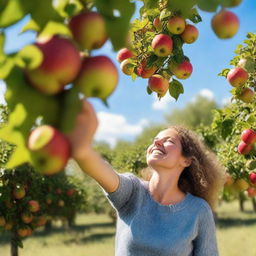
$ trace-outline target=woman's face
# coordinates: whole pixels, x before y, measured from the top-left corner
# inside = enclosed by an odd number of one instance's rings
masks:
[[[169,169],[175,167],[183,169],[187,166],[189,165],[189,164],[188,160],[184,157],[182,155],[182,146],[179,139],[177,132],[173,129],[169,128],[158,133],[158,134],[154,139],[152,144],[148,147],[147,152],[147,164],[154,169],[163,168]]]

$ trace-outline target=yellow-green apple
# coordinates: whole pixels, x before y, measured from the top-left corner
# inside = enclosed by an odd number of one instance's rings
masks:
[[[243,141],[241,141],[238,146],[238,151],[239,153],[244,155],[248,154],[252,151],[253,147],[251,144],[247,144]]]
[[[222,6],[227,7],[229,8],[238,6],[242,1],[243,0],[226,0],[221,2]]]
[[[235,182],[234,184],[237,189],[237,190],[242,191],[246,190],[249,186],[249,183],[245,180],[242,178],[238,178]]]
[[[30,200],[29,202],[28,200],[28,207],[30,211],[34,213],[34,212],[38,212],[40,210],[40,206],[38,202],[39,201],[34,200]]]
[[[34,129],[30,134],[28,140],[28,148],[31,152],[32,159],[34,164],[38,171],[45,175],[52,175],[57,173],[63,170],[66,165],[71,154],[71,149],[70,144],[67,138],[59,131],[55,128],[49,125],[43,125]]]
[[[232,12],[225,10],[221,10],[220,12],[213,16],[213,17],[211,21],[211,25],[213,30],[218,37],[222,39],[227,39],[233,37],[237,32],[239,28],[239,20],[237,16]]]
[[[143,78],[147,78],[151,77],[157,70],[159,68],[155,65],[148,66],[147,62],[145,59],[137,68],[136,72],[138,76],[142,77]]]
[[[106,28],[105,22],[103,18],[99,13],[93,12],[83,12],[73,17],[72,17],[69,23],[70,30],[72,31],[73,37],[82,49],[92,50],[93,49],[97,49],[103,46],[107,39],[108,38]]]
[[[112,94],[116,87],[118,82],[118,71],[113,63],[108,57],[104,56],[95,56],[93,57],[87,57],[83,59],[81,69],[74,83],[74,84],[78,89],[83,94],[88,97],[96,97],[101,99],[104,101]]]
[[[199,34],[199,33],[198,29],[194,26],[190,24],[187,24],[185,27],[184,31],[181,33],[181,37],[185,43],[190,44],[194,43],[198,38]]]
[[[68,189],[66,192],[66,195],[69,196],[71,196],[75,194],[76,192],[76,190],[71,188],[72,189]]]
[[[17,233],[20,237],[24,237],[27,236],[27,228],[19,228],[18,230],[17,228]]]
[[[123,73],[130,76],[133,73],[134,69],[134,65],[132,64],[130,59],[125,59],[125,60],[121,62],[120,67]]]
[[[254,130],[250,129],[245,129],[242,133],[241,135],[241,139],[244,143],[248,144],[252,144],[256,143],[256,132]]]
[[[25,188],[22,186],[18,185],[17,184],[13,190],[13,195],[15,199],[21,199],[26,195]]]
[[[167,29],[173,34],[179,34],[183,33],[184,29],[185,31],[186,24],[185,20],[182,17],[178,16],[173,16],[173,17],[169,19],[167,25]]]
[[[161,97],[163,97],[165,95],[169,88],[169,83],[167,79],[162,76],[158,74],[155,74],[150,77],[148,81],[148,86],[151,90],[155,92]]]
[[[256,172],[253,172],[249,174],[249,179],[252,184],[256,184]]]
[[[120,63],[126,59],[134,57],[134,55],[132,51],[126,48],[122,48],[117,54],[117,58],[116,56],[118,62],[120,62]]]
[[[153,49],[155,54],[160,57],[166,57],[171,54],[173,47],[173,43],[172,38],[165,34],[158,34],[153,38],[152,43],[151,45]]]
[[[41,51],[43,55],[43,59],[41,64],[37,68],[28,70],[25,71],[27,78],[32,86],[40,91],[45,94],[52,95],[56,94],[62,91],[66,85],[73,81],[77,75],[79,71],[81,64],[80,56],[79,52],[71,40],[56,35],[51,37],[41,39],[35,44]]]
[[[0,227],[1,227],[5,226],[6,222],[5,218],[2,216],[0,216]]]
[[[234,87],[238,87],[243,86],[246,82],[248,78],[248,73],[244,69],[240,67],[237,67],[230,70],[227,75],[227,79],[230,84]]]
[[[33,218],[33,215],[30,213],[23,213],[21,216],[22,221],[27,224],[31,222],[32,222]]]
[[[187,60],[185,60],[181,63],[176,63],[174,60],[170,62],[169,67],[170,70],[177,78],[182,79],[187,79],[192,74],[193,68],[191,63]]]
[[[157,31],[161,30],[162,29],[162,25],[161,21],[159,17],[155,18],[153,21],[153,25]]]
[[[58,201],[58,206],[60,207],[64,207],[65,203],[62,199]]]
[[[254,95],[255,95],[254,91],[249,88],[246,88],[236,97],[246,103],[249,103],[253,101],[254,99]]]

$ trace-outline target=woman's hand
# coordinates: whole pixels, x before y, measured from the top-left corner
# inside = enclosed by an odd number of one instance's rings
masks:
[[[69,132],[68,138],[71,144],[72,154],[75,160],[76,159],[80,159],[80,158],[85,156],[87,151],[91,149],[93,138],[98,126],[98,120],[95,111],[93,107],[87,100],[83,99],[82,104],[82,109],[78,114],[75,121],[74,127],[70,133]]]

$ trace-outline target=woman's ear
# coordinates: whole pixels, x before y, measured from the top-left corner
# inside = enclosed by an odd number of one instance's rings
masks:
[[[190,158],[185,158],[184,164],[185,162],[185,167],[187,167],[191,165],[192,161],[192,159]]]

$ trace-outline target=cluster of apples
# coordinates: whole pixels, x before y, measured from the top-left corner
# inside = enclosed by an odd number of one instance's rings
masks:
[[[250,129],[245,129],[242,133],[240,139],[241,137],[241,140],[238,146],[238,152],[241,154],[245,155],[250,153],[254,151],[254,147],[256,144],[256,132],[254,130]]]
[[[241,58],[238,63],[237,67],[233,68],[228,72],[227,77],[228,82],[234,87],[238,89],[237,98],[246,103],[250,103],[254,101],[255,99],[255,94],[253,90],[247,87],[245,89],[244,87],[248,81],[249,75],[248,71],[246,70],[246,66],[250,65],[251,60],[249,59]]]
[[[153,54],[160,58],[164,58],[168,59],[168,71],[173,75],[179,79],[188,79],[192,73],[193,69],[192,65],[188,59],[189,58],[185,58],[179,63],[173,58],[173,51],[174,47],[173,36],[179,37],[182,43],[192,44],[196,41],[199,35],[198,29],[193,25],[187,23],[185,19],[176,15],[171,17],[166,21],[160,20],[160,17],[156,17],[153,21],[153,26],[156,33],[151,43],[152,53]],[[148,59],[139,60],[135,51],[124,48],[117,53],[117,60],[121,63],[120,67],[124,74],[128,75],[132,75],[133,71],[137,75],[143,78],[149,78],[148,83],[148,89],[157,93],[159,97],[163,97],[169,89],[169,77],[165,76],[157,71],[161,68],[156,64],[148,65]],[[135,60],[137,60],[138,66],[134,65]]]
[[[70,19],[68,25],[72,34],[73,38],[68,38],[58,34],[48,37],[40,37],[35,44],[41,52],[43,57],[40,65],[33,69],[25,69],[25,77],[30,85],[42,93],[48,95],[55,95],[69,89],[68,85],[72,84],[81,93],[87,97],[96,97],[101,99],[105,102],[115,89],[118,82],[118,72],[111,59],[106,56],[86,56],[85,51],[88,53],[93,50],[102,47],[108,38],[104,19],[99,13],[86,11],[79,14]],[[43,125],[33,130],[30,134],[28,140],[28,148],[32,153],[32,157],[36,166],[40,172],[47,175],[51,175],[63,170],[70,156],[71,152],[69,143],[66,137],[59,131],[55,128],[49,125]]]

